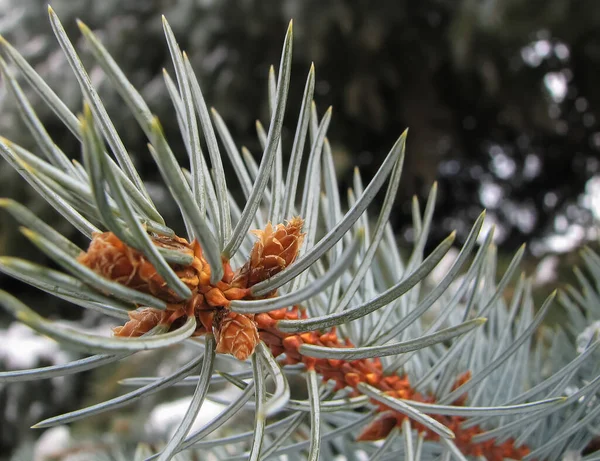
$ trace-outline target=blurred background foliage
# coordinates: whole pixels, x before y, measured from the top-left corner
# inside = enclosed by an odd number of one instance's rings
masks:
[[[378,166],[382,156],[405,126],[410,128],[408,164],[394,224],[405,238],[410,238],[409,196],[423,196],[437,178],[441,189],[433,241],[453,229],[464,230],[484,206],[490,211],[491,220],[498,224],[498,242],[509,252],[528,240],[538,255],[558,245],[548,245],[548,238],[569,234],[571,242],[585,240],[593,229],[592,197],[598,190],[600,135],[598,78],[600,67],[600,4],[592,0],[498,0],[352,1],[233,0],[123,1],[56,0],[53,4],[75,42],[79,34],[74,19],[79,18],[93,28],[170,132],[176,133],[175,122],[163,83],[162,68],[171,69],[159,17],[164,12],[196,69],[210,104],[218,108],[237,139],[256,154],[259,150],[254,131],[255,116],[268,121],[265,95],[267,67],[279,59],[282,32],[289,18],[295,18],[294,76],[290,105],[296,106],[311,60],[317,68],[316,98],[321,112],[331,103],[336,113],[329,137],[335,148],[341,173],[357,164],[368,177]],[[0,32],[24,53],[69,106],[76,110],[82,105],[74,78],[65,69],[65,61],[50,31],[42,0],[5,0]],[[100,71],[90,70],[120,133],[143,169],[147,155],[144,137]],[[32,146],[10,100],[3,100],[0,124],[4,137]],[[56,140],[68,152],[78,155],[75,141],[42,104],[35,104]],[[156,171],[146,171],[151,180]],[[287,124],[294,126],[291,114]]]
[[[558,252],[574,252],[560,262],[554,261],[550,284],[568,280],[577,246],[598,239],[595,221],[599,216],[600,198],[600,3],[595,0],[421,0],[342,1],[294,0],[56,0],[51,3],[84,57],[88,56],[74,21],[79,17],[93,29],[162,122],[181,156],[184,152],[163,80],[162,67],[171,68],[159,15],[165,13],[181,45],[188,54],[200,80],[208,103],[219,110],[239,144],[245,144],[256,156],[260,151],[255,134],[255,116],[267,122],[266,78],[269,64],[277,63],[288,18],[294,18],[294,73],[288,107],[298,107],[307,70],[313,60],[317,69],[316,98],[321,114],[330,103],[334,108],[334,119],[329,132],[343,186],[350,186],[351,168],[356,164],[369,179],[400,132],[409,126],[408,154],[393,222],[400,239],[411,240],[410,196],[424,197],[434,181],[439,180],[438,204],[430,242],[434,244],[454,228],[464,235],[483,206],[488,209],[488,222],[496,224],[500,256],[511,253],[524,241],[530,242],[531,272],[535,272],[539,258]],[[0,33],[19,49],[74,112],[82,107],[78,87],[51,32],[43,0],[0,0]],[[156,186],[151,189],[168,220],[169,212],[156,170],[151,169],[144,135],[100,70],[88,58],[89,71],[120,134],[146,179]],[[72,238],[74,232],[0,159],[0,196],[13,196]],[[33,142],[20,119],[15,103],[0,89],[0,134],[35,151]],[[79,145],[34,93],[26,92],[55,142],[73,157],[79,156]],[[0,252],[41,260],[21,238],[11,219],[0,218]],[[0,276],[0,285],[11,284],[11,291],[26,302],[38,293],[27,293],[14,282]],[[1,425],[0,452],[20,438]],[[283,145],[290,145],[296,115],[289,115]],[[68,406],[78,407],[86,392],[73,392]],[[65,399],[57,394],[55,411],[64,411]],[[8,396],[6,387],[1,389],[0,402]],[[49,314],[58,307],[47,304]]]

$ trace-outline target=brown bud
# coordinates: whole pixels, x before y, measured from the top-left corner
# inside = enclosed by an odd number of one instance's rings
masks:
[[[345,381],[350,387],[355,388],[356,388],[359,383],[363,381],[362,377],[357,373],[356,373],[350,372],[352,373],[346,373],[344,377]]]
[[[304,238],[302,231],[303,221],[300,217],[294,217],[285,224],[279,224],[274,227],[269,222],[264,230],[256,230],[252,231],[258,238],[251,252],[249,261],[235,274],[232,285],[240,287],[250,287],[277,274],[295,261]]]
[[[170,314],[170,312],[151,308],[146,308],[144,309],[132,311],[128,313],[130,320],[123,326],[114,328],[113,331],[115,336],[124,337],[138,337],[146,333],[156,326],[163,322]]]
[[[213,327],[217,343],[216,352],[220,353],[232,355],[239,360],[245,360],[252,355],[259,340],[258,330],[252,315],[239,314],[234,312],[229,311],[221,315],[215,316]]]
[[[182,300],[175,292],[168,287],[165,281],[142,253],[128,246],[114,234],[110,232],[95,233],[87,251],[78,256],[78,261],[104,277],[111,280],[139,291],[151,294],[169,303],[181,302]],[[193,291],[200,282],[197,266],[202,268],[203,264],[197,256],[191,266],[174,265],[172,266],[179,278]],[[184,239],[177,237],[169,237],[162,236],[153,238],[153,243],[157,246],[178,251],[193,256],[194,252],[191,245]]]
[[[134,250],[128,247],[112,233],[107,232],[105,233],[95,233],[87,251],[79,255],[78,261],[104,277],[125,285],[130,285],[135,277],[137,267],[140,263],[140,259]]]

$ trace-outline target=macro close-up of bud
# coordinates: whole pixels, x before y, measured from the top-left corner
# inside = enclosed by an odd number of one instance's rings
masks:
[[[400,125],[386,152],[365,175],[358,166],[346,173],[347,197],[342,197],[335,152],[327,134],[335,111],[319,104],[316,65],[292,70],[295,22],[281,30],[280,63],[270,68],[264,89],[269,121],[255,123],[254,155],[230,130],[211,100],[166,16],[154,18],[172,62],[160,77],[170,99],[161,103],[171,111],[164,124],[104,45],[101,34],[82,21],[62,22],[52,7],[48,7],[50,26],[67,64],[62,71],[75,77],[71,90],[82,99],[76,111],[70,108],[27,60],[29,53],[0,36],[2,89],[14,103],[34,148],[0,132],[1,167],[17,174],[62,220],[59,226],[7,189],[0,201],[0,219],[19,230],[30,257],[6,247],[0,258],[0,271],[10,282],[0,285],[0,305],[28,342],[6,341],[7,354],[21,354],[36,341],[52,353],[41,362],[0,361],[0,393],[6,454],[0,461],[151,460],[489,460],[599,460],[600,423],[600,256],[589,246],[580,250],[583,270],[575,269],[578,285],[541,293],[527,267],[525,245],[499,260],[494,223],[483,209],[465,219],[463,228],[446,233],[434,220],[440,185],[431,181],[425,203],[415,196],[408,205],[412,222],[410,244],[398,238],[391,221],[399,206],[406,166],[421,154],[408,148],[409,130]],[[130,150],[124,136],[132,136],[111,119],[99,87],[109,85],[119,95],[122,115],[127,114],[145,141],[145,150]],[[37,113],[47,110],[77,148],[67,150]],[[293,95],[291,79],[303,78],[303,93]],[[28,405],[23,394],[35,395],[40,401]]]

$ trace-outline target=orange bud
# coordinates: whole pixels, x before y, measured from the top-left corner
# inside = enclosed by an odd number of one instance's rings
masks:
[[[168,287],[164,279],[159,275],[154,267],[141,252],[129,247],[110,231],[103,233],[95,233],[87,251],[79,254],[78,261],[104,277],[111,280],[139,291],[151,294],[169,303],[174,303],[184,301],[175,292]],[[195,255],[191,245],[186,240],[178,237],[152,236],[152,242],[159,247],[178,251],[191,256]],[[196,265],[200,267],[204,265],[202,261],[198,261],[190,266],[172,265],[172,267],[180,279],[193,291],[200,282],[199,274],[194,266]]]
[[[238,270],[233,279],[232,286],[250,287],[273,276],[294,262],[304,239],[302,231],[303,221],[300,217],[294,217],[285,224],[279,224],[274,227],[271,223],[267,224],[264,230],[256,230],[252,231],[258,238],[251,252],[249,260],[243,267]]]
[[[206,303],[210,306],[217,307],[229,307],[230,301],[226,298],[221,290],[217,288],[213,288],[204,294]]]
[[[267,313],[270,317],[276,320],[286,319],[287,308],[284,307],[279,309],[273,310]]]
[[[362,380],[360,375],[356,373],[346,373],[344,377],[347,384],[353,388],[355,388]]]
[[[297,351],[299,348],[303,343],[301,339],[297,336],[293,335],[295,336],[289,336],[283,339],[282,342],[283,345],[286,350],[290,350]]]
[[[233,355],[239,360],[245,360],[252,355],[259,340],[258,330],[256,324],[251,316],[229,311],[222,316],[218,313],[214,318],[222,317],[214,322],[213,327],[217,343],[216,352],[220,353]]]
[[[255,320],[260,330],[261,329],[267,329],[272,328],[276,325],[276,320],[272,318],[273,317],[268,314],[270,313],[260,313],[255,315]]]
[[[381,375],[376,373],[369,373],[365,375],[368,384],[375,386],[379,382]]]
[[[240,300],[245,298],[250,295],[250,290],[245,288],[241,288],[233,287],[235,288],[230,288],[226,289],[223,291],[223,295],[229,300]]]
[[[327,359],[328,362],[331,367],[336,368],[340,367],[344,362],[343,360],[335,359]]]
[[[315,343],[315,339],[314,334],[313,332],[307,332],[299,335],[302,340],[305,344],[313,344]]]
[[[151,308],[146,308],[144,309],[132,311],[128,313],[130,320],[123,326],[114,328],[113,331],[115,336],[124,337],[138,337],[146,333],[156,326],[162,323],[171,313],[168,311],[163,311]]]

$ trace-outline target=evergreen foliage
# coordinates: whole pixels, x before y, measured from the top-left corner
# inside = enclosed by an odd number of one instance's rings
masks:
[[[431,228],[437,192],[435,184],[424,207],[413,201],[415,241],[407,259],[400,254],[389,222],[404,163],[406,133],[401,134],[375,175],[366,185],[356,169],[346,211],[339,196],[331,149],[326,134],[333,113],[328,109],[320,118],[313,98],[315,69],[309,69],[292,146],[280,142],[291,72],[292,24],[287,30],[279,70],[270,69],[268,94],[272,118],[267,126],[256,125],[263,151],[258,165],[248,150],[240,149],[216,110],[208,108],[193,69],[164,18],[163,26],[176,75],[163,74],[189,160],[179,165],[157,118],[87,25],[78,24],[86,43],[150,143],[147,147],[184,221],[185,239],[180,239],[159,212],[57,15],[50,9],[50,22],[85,100],[81,115],[76,117],[11,44],[0,38],[0,44],[11,65],[0,61],[3,77],[36,144],[35,153],[2,137],[0,154],[53,207],[83,235],[95,242],[101,232],[110,231],[121,244],[119,251],[152,269],[142,285],[103,276],[82,258],[85,251],[13,199],[1,199],[0,206],[23,226],[22,233],[59,268],[53,269],[14,257],[0,257],[0,271],[75,305],[106,315],[117,323],[133,322],[137,333],[127,337],[102,335],[46,318],[5,291],[0,291],[0,304],[24,324],[87,357],[56,366],[0,372],[0,382],[9,384],[69,375],[127,359],[136,353],[177,354],[190,358],[163,375],[123,380],[132,389],[118,397],[38,422],[37,429],[61,425],[132,404],[161,390],[187,386],[193,395],[184,417],[164,443],[138,446],[134,456],[121,447],[102,455],[109,459],[167,459],[214,455],[215,459],[332,459],[337,453],[354,460],[360,451],[371,459],[464,459],[468,456],[557,460],[571,452],[598,459],[589,447],[598,432],[600,374],[597,349],[600,312],[600,258],[589,249],[582,252],[592,281],[580,274],[581,289],[570,288],[557,296],[571,318],[567,326],[544,337],[542,324],[547,311],[558,308],[553,292],[541,306],[532,305],[532,280],[518,272],[524,249],[518,251],[504,274],[497,274],[493,230],[483,234],[484,213],[475,221],[464,244],[441,277],[429,276],[453,246],[454,232],[426,256],[425,248]],[[71,159],[48,134],[15,77],[15,68],[81,144],[82,160]],[[242,334],[256,327],[259,337],[246,361],[222,355],[226,319],[242,319]],[[297,254],[274,253],[272,234],[284,229],[302,244]],[[191,427],[207,399],[224,404],[224,411],[197,430]],[[367,209],[381,189],[386,193],[376,220]],[[227,185],[239,181],[246,201],[241,205]],[[199,264],[198,282],[190,283],[182,271]],[[290,231],[293,216],[302,217],[304,236]],[[224,382],[239,390],[235,395],[215,392]],[[239,420],[239,411],[254,408],[252,421]],[[283,149],[290,149],[290,163],[284,166]],[[268,225],[291,221],[273,231]],[[224,159],[234,174],[225,175]],[[296,390],[300,378],[305,393]],[[257,238],[249,229],[262,229]]]

